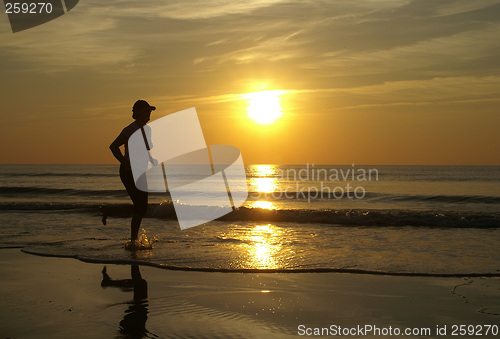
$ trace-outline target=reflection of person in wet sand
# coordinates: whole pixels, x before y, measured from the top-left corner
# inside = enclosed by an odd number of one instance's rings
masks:
[[[133,118],[136,120],[123,129],[119,136],[115,139],[109,147],[115,157],[120,163],[120,177],[134,205],[134,211],[131,223],[131,245],[133,246],[138,237],[138,233],[142,219],[146,212],[148,203],[147,183],[141,183],[141,189],[147,188],[144,191],[137,188],[132,172],[130,161],[128,146],[128,140],[135,131],[141,129],[148,149],[152,148],[152,144],[150,138],[151,132],[150,128],[146,124],[150,119],[151,112],[157,108],[149,105],[145,100],[137,100],[133,107]],[[120,148],[123,144],[125,148],[125,154],[122,154]],[[153,165],[158,165],[155,159],[149,158]],[[140,179],[145,180],[145,175]],[[102,221],[105,223],[105,216]]]
[[[125,315],[120,323],[120,332],[128,338],[143,338],[149,333],[146,329],[145,323],[146,325],[148,311],[147,288],[147,282],[142,278],[138,265],[131,265],[131,279],[127,279],[113,280],[108,274],[105,266],[102,271],[103,277],[101,284],[102,287],[107,287],[111,286],[120,288],[124,291],[129,291],[133,289],[134,294],[133,301],[128,303],[129,307],[125,312]]]

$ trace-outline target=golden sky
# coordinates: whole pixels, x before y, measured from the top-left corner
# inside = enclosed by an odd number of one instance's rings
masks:
[[[207,144],[232,144],[241,150],[245,163],[313,164],[431,164],[500,165],[500,15],[500,1],[478,0],[437,1],[433,0],[344,0],[304,1],[222,0],[218,1],[152,0],[82,1],[69,13],[44,25],[13,34],[6,14],[0,15],[1,163],[116,163],[108,147],[124,126],[131,122],[131,107],[138,98],[157,106],[153,119],[190,107],[196,107]],[[262,90],[287,91],[279,97],[283,114],[271,124],[262,125],[248,117],[246,94]]]

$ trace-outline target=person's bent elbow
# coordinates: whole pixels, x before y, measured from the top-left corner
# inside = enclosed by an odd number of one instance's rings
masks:
[[[109,146],[109,148],[114,156],[121,164],[122,162],[124,157],[121,151],[119,146],[114,142]]]
[[[118,148],[119,150],[118,144],[117,146],[116,142],[112,142],[109,146],[109,148],[112,152],[116,150]]]

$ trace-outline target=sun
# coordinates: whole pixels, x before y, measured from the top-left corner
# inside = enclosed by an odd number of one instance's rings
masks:
[[[248,116],[252,119],[261,124],[269,124],[273,122],[277,119],[282,116],[282,109],[280,105],[280,95],[286,93],[285,91],[275,90],[269,91],[262,91],[244,94],[243,97],[244,99],[248,99],[249,103],[248,110]]]

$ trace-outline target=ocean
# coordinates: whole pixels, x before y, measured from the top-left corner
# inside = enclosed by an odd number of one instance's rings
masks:
[[[500,166],[414,166],[308,165],[251,165],[246,167],[249,197],[243,206],[217,220],[185,230],[180,229],[168,194],[150,193],[148,213],[142,224],[143,237],[154,242],[151,250],[127,251],[124,247],[130,232],[131,202],[119,178],[117,165],[0,165],[1,248],[22,248],[25,252],[42,255],[72,257],[86,261],[110,263],[138,263],[163,268],[192,270],[250,272],[348,272],[405,275],[462,276],[475,275],[500,276]],[[102,222],[104,213],[108,218],[105,226]]]

